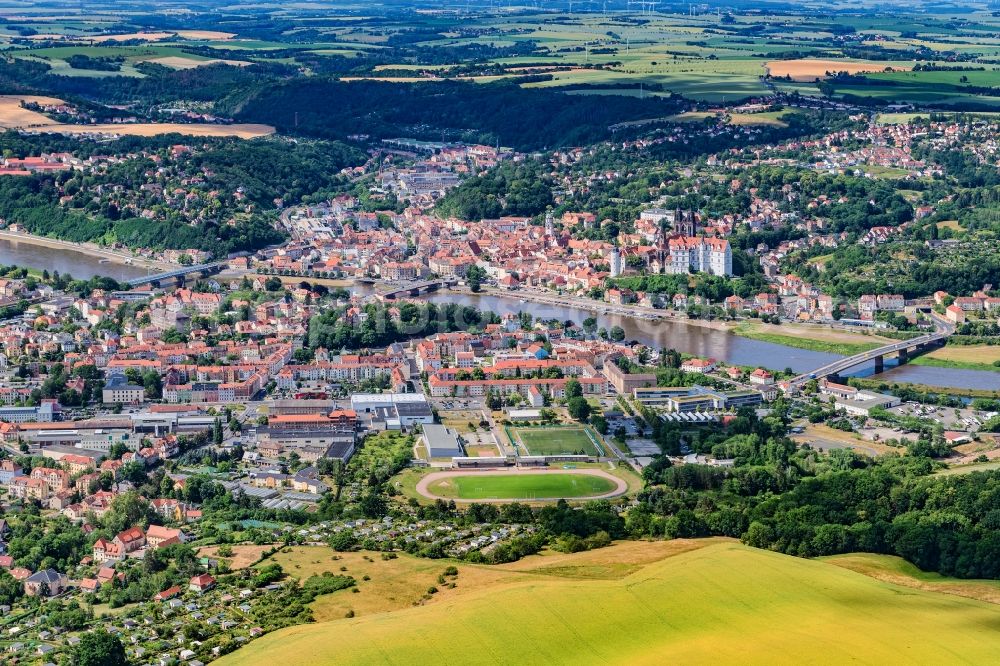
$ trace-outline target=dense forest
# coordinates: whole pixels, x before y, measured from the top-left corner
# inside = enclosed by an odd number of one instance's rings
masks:
[[[202,249],[219,256],[238,251],[251,251],[282,241],[282,236],[274,227],[277,203],[294,203],[306,196],[333,192],[341,185],[340,169],[363,162],[366,156],[359,150],[337,142],[266,139],[250,140],[223,139],[199,139],[200,149],[179,158],[174,167],[180,172],[204,172],[207,185],[216,188],[215,198],[205,203],[205,214],[193,225],[181,215],[182,211],[142,197],[141,189],[155,163],[140,157],[115,164],[100,173],[61,172],[0,180],[0,216],[10,223],[20,223],[33,233],[76,241],[118,242],[135,247]],[[104,144],[73,139],[42,137],[29,140],[12,133],[0,134],[0,147],[14,154],[36,154],[40,144],[49,150],[69,150],[84,156],[99,149],[105,155],[127,155],[141,151],[158,153],[162,165],[167,158],[165,148],[176,143],[190,142],[190,138],[172,135],[147,139],[135,137]],[[125,187],[136,203],[158,211],[154,219],[121,214],[125,207],[112,186]],[[256,206],[249,214],[245,212],[247,200]],[[63,196],[70,196],[69,203],[59,203]]]
[[[363,321],[354,322],[345,316],[345,308],[328,309],[313,317],[309,323],[308,346],[314,349],[320,347],[333,350],[348,349],[374,349],[412,338],[447,332],[476,329],[481,330],[485,325],[499,321],[498,315],[455,304],[416,303],[409,301],[398,304],[399,316],[393,317],[386,306],[374,303],[367,304],[364,309],[366,316]]]
[[[465,220],[476,220],[496,218],[502,215],[523,216],[535,216],[545,211],[553,202],[551,187],[546,177],[542,173],[542,165],[538,161],[514,165],[506,163],[484,174],[467,179],[436,203],[435,212],[442,217],[455,217]]]
[[[322,192],[330,192],[339,187],[341,183],[339,172],[346,167],[363,164],[368,157],[361,150],[340,142],[320,141],[290,141],[265,139],[248,141],[221,141],[192,157],[191,163],[212,173],[211,181],[227,189],[237,185],[246,198],[264,207],[274,207],[274,200],[280,198],[287,202],[299,202],[304,197]]]
[[[143,77],[120,76],[90,77],[59,76],[51,73],[50,66],[43,62],[20,59],[0,60],[0,90],[4,93],[44,93],[68,98],[79,97],[107,104],[118,104],[136,102],[149,105],[176,101],[179,97],[200,101],[213,101],[241,88],[294,75],[295,68],[280,64],[255,64],[245,67],[235,67],[224,65],[208,65],[201,67],[177,70],[153,63],[141,63],[136,66],[144,75]]]
[[[612,136],[612,124],[636,119],[667,116],[682,109],[682,101],[662,98],[638,99],[621,96],[568,95],[544,89],[522,88],[515,82],[473,83],[446,81],[407,84],[370,81],[345,82],[327,78],[303,78],[259,86],[250,96],[242,89],[216,104],[219,111],[243,121],[265,123],[277,127],[280,131],[335,139],[363,133],[377,139],[403,136],[438,140],[445,139],[509,146],[521,151],[590,144]]]
[[[934,462],[923,454],[934,450],[931,446],[913,445],[908,456],[883,456],[876,460],[847,451],[834,451],[828,455],[800,449],[787,437],[787,422],[780,407],[774,415],[759,420],[751,410],[743,410],[727,430],[702,433],[695,448],[710,451],[717,457],[735,459],[733,469],[695,465],[671,466],[667,458],[659,458],[643,472],[647,482],[638,506],[627,514],[627,530],[634,536],[694,537],[712,535],[739,537],[752,546],[808,557],[859,551],[896,554],[926,570],[966,578],[999,578],[1000,566],[1000,471],[980,472],[951,476],[933,476]],[[654,422],[654,438],[669,448],[681,435],[668,424]]]

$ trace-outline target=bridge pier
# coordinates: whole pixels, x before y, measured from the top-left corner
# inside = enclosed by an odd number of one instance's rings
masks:
[[[910,340],[897,342],[839,360],[798,376],[789,385],[791,391],[798,390],[810,379],[826,377],[831,382],[838,383],[838,374],[863,363],[874,362],[874,370],[876,374],[884,372],[885,355],[897,355],[899,365],[905,364],[912,357],[946,344],[948,337],[954,333],[953,327],[945,325],[943,321],[936,318],[935,331]]]
[[[210,264],[205,264],[194,266],[185,267],[178,269],[161,273],[133,279],[128,281],[129,286],[134,288],[148,283],[158,287],[163,282],[169,280],[174,280],[179,284],[183,284],[185,275],[197,275],[201,277],[205,277],[221,270],[225,267],[225,262],[221,261]]]

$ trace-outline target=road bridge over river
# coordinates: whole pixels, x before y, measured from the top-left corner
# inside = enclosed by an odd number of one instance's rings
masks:
[[[810,380],[834,376],[859,365],[874,361],[876,373],[882,373],[884,366],[884,360],[886,356],[898,355],[900,362],[904,362],[911,356],[943,344],[955,331],[954,324],[931,312],[931,317],[935,327],[935,331],[910,339],[896,342],[843,358],[806,373],[801,374],[789,381],[789,386],[797,389]]]
[[[196,273],[209,274],[219,271],[227,265],[228,261],[221,261],[205,264],[188,266],[184,266],[170,271],[139,277],[129,280],[128,283],[131,287],[137,287],[145,284],[154,283],[177,278]]]

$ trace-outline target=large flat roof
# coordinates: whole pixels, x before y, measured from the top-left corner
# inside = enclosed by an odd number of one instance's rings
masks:
[[[461,455],[462,450],[456,434],[451,429],[439,424],[427,424],[423,426],[423,432],[428,451],[431,457],[441,457],[446,456]]]
[[[421,393],[358,393],[351,396],[352,405],[373,405],[403,403],[423,403],[427,402],[426,396]]]

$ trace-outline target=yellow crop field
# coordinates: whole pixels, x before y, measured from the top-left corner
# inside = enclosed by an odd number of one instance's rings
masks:
[[[40,113],[26,109],[21,106],[21,102],[32,102],[40,104],[61,104],[62,100],[56,98],[31,95],[1,95],[0,100],[0,128],[8,128],[17,129],[30,126],[47,125],[52,125],[55,121]]]
[[[95,43],[118,42],[137,40],[142,40],[151,42],[164,40],[172,37],[174,33],[170,32],[135,32],[137,33],[116,34],[100,35],[87,37],[86,39]]]
[[[196,59],[178,56],[163,56],[165,57],[152,58],[145,61],[154,63],[175,69],[190,69],[198,67],[219,64],[225,64],[233,66],[250,66],[252,63],[245,61],[218,59]]]
[[[177,30],[176,35],[184,39],[197,40],[216,40],[223,41],[231,39],[236,36],[234,33],[206,30]]]
[[[257,124],[233,124],[229,125],[219,124],[145,123],[136,123],[132,124],[103,124],[83,125],[55,124],[26,128],[28,131],[77,135],[103,135],[107,134],[137,136],[154,136],[172,133],[177,133],[192,136],[232,136],[246,139],[271,135],[275,130],[272,126]]]
[[[0,95],[0,129],[22,129],[26,131],[38,133],[57,133],[75,135],[107,135],[154,136],[172,133],[194,136],[230,136],[247,139],[271,135],[275,133],[275,128],[269,125],[257,124],[220,124],[206,123],[196,124],[174,123],[94,124],[78,125],[57,123],[43,114],[23,108],[21,102],[32,102],[44,105],[54,105],[65,103],[58,98],[29,95]]]
[[[947,368],[993,371],[1000,371],[1000,346],[992,345],[948,345],[912,360],[917,365],[922,365]]]
[[[88,41],[96,43],[112,43],[136,40],[141,40],[151,42],[160,42],[176,37],[189,40],[216,40],[223,41],[233,39],[235,33],[207,30],[179,30],[177,31],[141,32],[122,34],[113,34],[76,37],[72,38],[79,41]],[[62,37],[60,34],[55,37]]]
[[[902,71],[912,69],[912,65],[900,63],[874,62],[866,62],[842,60],[799,59],[795,60],[778,60],[768,62],[766,66],[771,77],[781,77],[790,76],[793,81],[812,81],[818,78],[826,78],[826,72],[846,72],[850,74],[884,71],[887,67],[893,71]]]
[[[732,541],[710,540],[694,550],[677,549],[650,560],[648,554],[617,573],[599,559],[574,569],[575,556],[540,557],[503,567],[489,568],[459,564],[458,588],[441,592],[428,604],[279,630],[217,661],[220,666],[289,663],[301,665],[446,663],[451,664],[625,664],[710,663],[714,664],[887,663],[941,664],[991,662],[1000,646],[997,606],[980,600],[899,586],[828,563],[752,549]],[[624,555],[633,544],[619,544],[606,552],[584,553],[580,559]],[[492,576],[476,582],[471,570],[487,569]],[[577,575],[596,567],[597,575]]]

